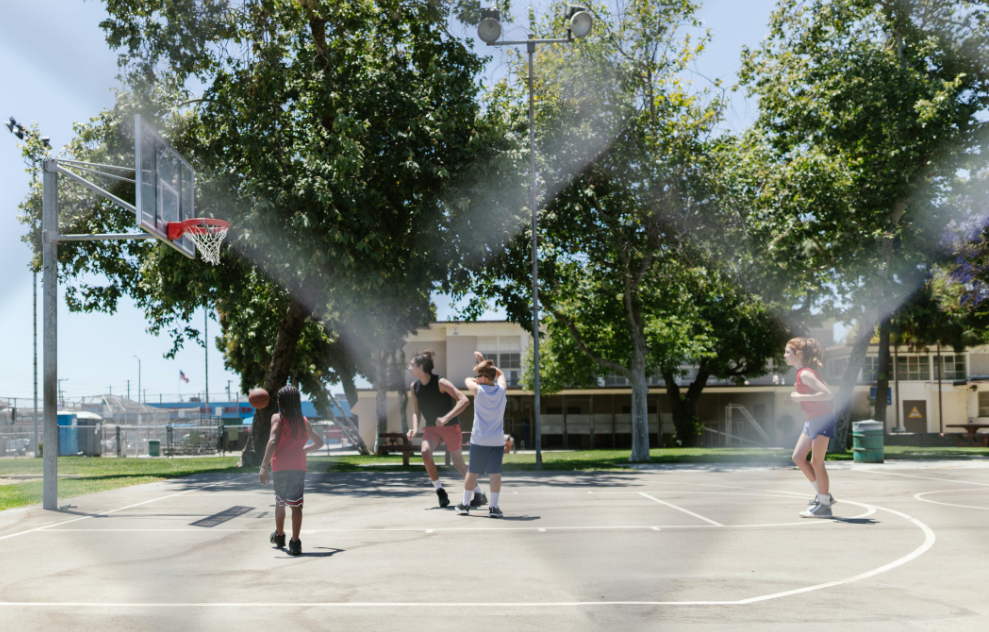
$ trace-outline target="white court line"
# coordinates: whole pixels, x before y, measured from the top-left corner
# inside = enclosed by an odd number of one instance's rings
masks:
[[[246,474],[224,481],[216,482],[192,489],[148,500],[116,509],[83,516],[65,521],[51,523],[28,530],[16,533],[0,536],[0,540],[2,540],[32,533],[51,530],[50,527],[55,526],[60,526],[95,517],[104,516],[165,499],[192,493],[206,488],[224,484],[252,475]]]
[[[988,490],[973,490],[966,488],[956,489],[923,492],[914,495],[913,498],[920,501],[933,504],[947,506],[962,508],[982,510],[989,510],[989,507],[983,506],[975,506],[956,504],[930,500],[922,497],[926,495],[938,493],[959,492],[986,491]]]
[[[733,601],[725,600],[690,601],[585,601],[555,602],[490,602],[484,603],[438,602],[427,603],[421,602],[305,602],[301,603],[283,602],[220,602],[216,603],[200,602],[171,603],[71,602],[0,602],[0,607],[63,608],[93,608],[116,609],[151,608],[167,609],[178,608],[317,608],[321,609],[352,608],[376,609],[381,608],[452,608],[461,607],[496,608],[549,608],[623,606],[644,607],[670,606],[742,605],[766,601],[852,583],[876,576],[912,561],[930,549],[936,541],[935,533],[925,524],[906,514],[891,509],[858,503],[853,504],[868,507],[874,512],[877,508],[902,517],[921,529],[925,536],[924,542],[911,552],[881,567],[845,579],[818,584],[807,587]],[[830,521],[818,521],[825,524]]]
[[[723,527],[724,525],[676,505],[658,499],[644,492],[639,492],[640,495],[662,505],[664,505],[692,516],[718,527]]]
[[[948,479],[915,475],[905,474],[894,472],[875,469],[863,469],[857,471],[861,472],[913,478],[920,479],[961,484],[965,484],[989,487],[989,483],[984,483],[962,480]]]

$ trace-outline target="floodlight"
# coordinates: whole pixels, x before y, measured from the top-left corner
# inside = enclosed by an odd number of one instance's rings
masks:
[[[51,148],[50,143],[50,137],[41,137],[40,139],[42,143],[45,147]]]
[[[11,133],[14,133],[14,128],[18,126],[17,125],[16,121],[13,117],[9,117],[9,119],[5,124],[5,125]]]
[[[481,9],[481,16],[482,18],[478,26],[478,37],[487,44],[491,44],[498,40],[501,34],[500,13],[498,10],[488,9]]]
[[[583,38],[589,34],[593,25],[593,18],[589,12],[583,7],[570,6],[567,11],[570,15],[569,24],[569,28],[575,38]]]

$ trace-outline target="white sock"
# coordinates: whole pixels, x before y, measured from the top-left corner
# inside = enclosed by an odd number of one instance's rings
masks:
[[[464,489],[463,496],[463,505],[469,506],[472,498],[473,492],[472,490]]]
[[[498,508],[498,503],[500,495],[500,492],[496,493],[491,491],[491,496],[489,506]]]
[[[819,503],[826,506],[830,506],[830,494],[824,494],[818,493],[817,498]]]
[[[432,484],[433,484],[434,488],[438,490],[443,488],[442,482],[438,479],[434,480],[431,480]]]
[[[476,495],[481,495],[482,493],[482,491],[480,485],[478,484],[475,488],[472,493]]]
[[[815,493],[819,493],[819,489],[817,481],[811,481],[811,485],[812,485],[815,491]]]

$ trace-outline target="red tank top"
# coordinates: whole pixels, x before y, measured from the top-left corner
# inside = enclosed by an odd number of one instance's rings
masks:
[[[806,401],[800,402],[803,410],[809,419],[813,419],[834,413],[833,408],[830,401]],[[801,380],[801,374],[805,371],[809,371],[820,381],[824,384],[824,380],[817,370],[810,367],[805,367],[798,370],[795,386],[796,392],[800,394],[814,394],[818,391],[816,391]]]
[[[291,426],[287,419],[281,419],[279,426],[279,432],[278,441],[271,462],[271,471],[296,470],[306,471],[306,455],[304,448],[308,442],[309,438],[304,426],[297,430],[297,434],[293,437]]]

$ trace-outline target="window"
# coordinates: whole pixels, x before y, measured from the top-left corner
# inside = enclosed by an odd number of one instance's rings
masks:
[[[629,386],[629,381],[625,377],[613,374],[605,376],[605,386]]]
[[[867,356],[864,361],[862,372],[862,381],[867,382],[875,382],[879,380],[879,370],[880,360],[878,356]],[[889,373],[887,379],[893,381],[893,362],[889,361]]]
[[[942,361],[944,365],[944,372],[942,380],[962,380],[966,379],[966,364],[964,355],[942,355]],[[937,368],[937,360],[935,356],[935,365]]]
[[[897,364],[897,370],[900,380],[919,380],[926,381],[930,379],[930,365],[928,356],[899,356]]]
[[[848,362],[848,358],[836,358],[834,359],[828,360],[826,365],[827,369],[826,373],[828,378],[833,380],[842,378],[847,367]],[[866,360],[866,366],[868,366],[868,357]]]
[[[477,340],[478,349],[487,359],[491,359],[504,373],[509,387],[518,387],[521,375],[521,336],[479,336]]]
[[[989,391],[985,392],[978,392],[978,417],[989,417]]]

